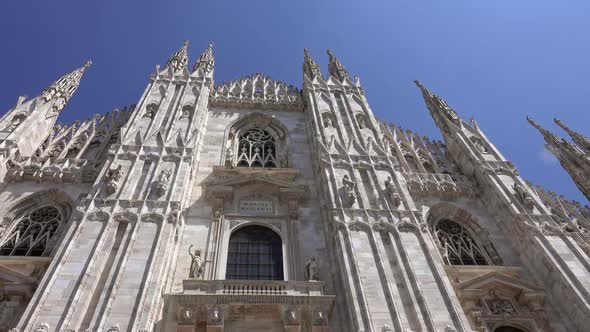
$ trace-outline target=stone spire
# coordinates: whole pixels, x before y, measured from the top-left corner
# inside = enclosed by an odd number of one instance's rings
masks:
[[[174,73],[175,72],[186,67],[188,63],[188,44],[189,44],[188,40],[185,40],[182,47],[174,53],[174,54],[168,61],[165,67],[165,69],[170,68],[172,68]]]
[[[571,144],[567,141],[554,135],[550,132],[542,127],[530,118],[527,117],[528,122],[542,134],[546,143],[545,147],[559,160],[563,168],[567,171],[574,182],[581,192],[590,200],[590,156],[583,151],[583,147],[579,146],[576,141],[576,145]],[[564,124],[557,123],[561,126]],[[578,134],[582,138],[586,138]]]
[[[319,66],[311,56],[310,56],[308,48],[304,48],[304,58],[303,69],[304,75],[306,75],[312,80],[316,77],[320,77],[321,79],[322,75],[321,70]]]
[[[329,63],[328,65],[329,75],[341,81],[348,79],[350,80],[350,76],[346,69],[333,54],[331,50],[329,49],[328,48],[327,53],[329,56]]]
[[[48,102],[54,99],[53,110],[58,112],[61,111],[78,87],[85,70],[93,63],[88,59],[83,66],[66,75],[62,76],[61,78],[54,82],[41,93],[41,98],[44,102]]]
[[[563,122],[556,118],[554,120],[556,124],[560,126],[564,131],[566,131],[576,145],[577,145],[587,153],[590,154],[590,141],[588,138],[581,134],[573,130],[566,126]]]
[[[553,148],[555,148],[563,144],[567,144],[568,143],[564,140],[556,136],[549,131],[542,127],[531,118],[527,116],[526,118],[528,122],[542,134],[546,142]]]
[[[424,99],[427,105],[433,116],[434,116],[434,113],[438,113],[442,114],[449,119],[454,122],[460,121],[460,119],[457,113],[441,98],[434,94],[429,90],[425,87],[418,80],[414,81],[414,82],[421,91]]]
[[[211,41],[208,46],[203,52],[193,66],[192,70],[193,72],[199,69],[203,69],[204,74],[207,74],[213,70],[215,62],[213,54],[213,44]]]

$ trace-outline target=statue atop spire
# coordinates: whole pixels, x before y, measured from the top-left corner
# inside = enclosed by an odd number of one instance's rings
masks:
[[[322,75],[321,70],[319,66],[311,56],[310,56],[308,48],[304,48],[304,57],[303,70],[304,74],[308,76],[309,78],[313,80],[313,78],[318,77],[322,77]]]
[[[174,73],[175,72],[186,67],[188,63],[188,44],[189,44],[188,40],[185,40],[182,47],[174,53],[174,54],[168,61],[165,67],[166,68],[172,68]]]
[[[341,81],[348,79],[350,80],[350,76],[346,69],[333,54],[331,50],[329,49],[328,48],[327,53],[329,56],[329,63],[328,65],[329,75]]]
[[[208,46],[203,52],[195,63],[192,68],[193,72],[199,69],[203,69],[203,71],[205,75],[212,71],[214,67],[215,59],[214,61],[213,50],[213,42],[210,42]]]
[[[561,127],[564,131],[566,131],[576,145],[577,145],[584,150],[585,150],[585,152],[590,154],[590,141],[588,138],[581,134],[571,129],[567,126],[561,121],[559,119],[555,118],[554,120],[557,125]]]
[[[83,66],[70,73],[63,76],[48,87],[43,91],[40,98],[45,102],[49,102],[51,100],[55,100],[52,109],[57,112],[60,112],[64,107],[78,87],[81,79],[85,71],[93,62],[88,59]]]

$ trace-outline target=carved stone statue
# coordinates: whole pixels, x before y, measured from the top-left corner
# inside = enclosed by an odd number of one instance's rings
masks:
[[[49,324],[44,322],[44,323],[41,324],[36,327],[38,328],[35,328],[34,332],[48,332],[49,330]]]
[[[479,152],[486,153],[488,152],[487,149],[482,142],[478,137],[472,136],[470,139],[472,143]]]
[[[26,117],[26,115],[24,114],[18,114],[13,117],[9,126],[7,129],[10,131],[12,131],[18,127]]]
[[[350,207],[355,203],[356,199],[356,195],[354,191],[354,183],[351,179],[350,181],[349,175],[345,174],[342,181],[343,183],[344,199],[344,203],[346,207]]]
[[[157,180],[154,183],[155,193],[156,191],[157,196],[162,196],[166,194],[168,188],[168,184],[170,179],[171,174],[171,170],[162,170],[158,176]]]
[[[233,166],[233,152],[230,146],[226,149],[225,158],[225,166],[229,168],[232,168]]]
[[[209,311],[208,324],[214,325],[218,325],[222,323],[222,317],[223,313],[221,308],[216,306]]]
[[[319,265],[316,260],[315,256],[311,256],[309,261],[306,264],[306,279],[309,281],[319,281],[319,274],[320,270]]]
[[[516,182],[513,184],[513,188],[516,193],[516,196],[520,199],[522,203],[530,209],[534,208],[534,200],[530,195],[528,191],[520,184],[520,183]]]
[[[204,261],[201,256],[201,251],[200,249],[196,249],[192,252],[193,245],[191,245],[188,250],[192,260],[191,259],[191,264],[189,272],[189,278],[194,279],[201,279],[203,275],[205,262]]]
[[[386,324],[385,323],[381,329],[381,332],[393,332],[393,330]]]
[[[385,191],[388,199],[391,204],[396,208],[401,204],[401,197],[398,193],[393,182],[391,176],[390,178],[389,176],[385,182]]]
[[[358,115],[357,121],[360,129],[362,129],[366,128],[366,124],[365,121],[364,116],[360,115],[359,117]]]
[[[333,125],[332,121],[330,117],[326,115],[324,118],[324,127],[327,128],[332,128],[333,126]]]
[[[116,192],[118,188],[118,182],[120,178],[122,165],[119,165],[117,168],[113,169],[109,169],[107,172],[106,181],[107,179],[106,187],[106,191],[108,195],[112,194]]]
[[[186,105],[182,108],[182,112],[180,118],[181,119],[186,118],[190,118],[190,117],[192,114],[192,107],[190,105]]]

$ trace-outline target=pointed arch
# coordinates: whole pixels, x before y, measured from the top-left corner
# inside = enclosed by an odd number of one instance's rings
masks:
[[[226,166],[251,167],[263,167],[268,168],[287,167],[287,130],[285,126],[275,118],[262,113],[255,112],[247,115],[237,120],[230,126],[227,135],[225,151],[226,151],[225,162]]]
[[[5,256],[50,256],[66,226],[72,211],[72,201],[65,193],[55,190],[50,190],[31,195],[15,204],[7,213],[0,224],[0,229],[4,230],[0,234],[0,255]]]
[[[471,213],[450,203],[440,203],[431,207],[428,212],[426,218],[427,222],[435,240],[438,248],[446,264],[453,265],[502,265],[502,260],[490,239],[487,231],[481,227]]]

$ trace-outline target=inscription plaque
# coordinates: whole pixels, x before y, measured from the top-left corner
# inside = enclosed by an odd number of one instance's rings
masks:
[[[273,209],[273,205],[272,201],[268,200],[241,200],[239,203],[239,212],[243,214],[267,215],[272,215],[274,211]]]

